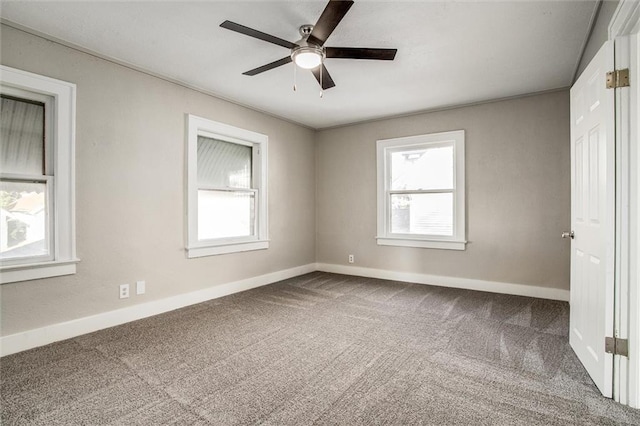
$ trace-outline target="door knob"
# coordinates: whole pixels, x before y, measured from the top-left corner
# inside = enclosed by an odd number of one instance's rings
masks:
[[[563,232],[562,231],[561,237],[564,238],[569,238],[574,239],[575,236],[574,231],[566,232],[567,231]]]

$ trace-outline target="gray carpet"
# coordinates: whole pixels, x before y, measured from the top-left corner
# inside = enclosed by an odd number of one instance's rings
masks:
[[[0,362],[1,424],[75,425],[248,424],[289,425],[442,424],[451,425],[579,425],[640,424],[640,413],[601,397],[568,345],[568,303],[337,275],[317,272],[238,294],[2,358]]]

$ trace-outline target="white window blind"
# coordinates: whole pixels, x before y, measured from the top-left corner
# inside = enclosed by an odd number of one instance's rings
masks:
[[[2,96],[0,110],[0,169],[4,173],[16,173],[30,175],[44,175],[45,117],[45,107],[43,103]]]
[[[251,187],[252,153],[252,147],[218,140],[202,136],[198,136],[197,163],[198,184],[201,186],[208,186],[220,188],[243,188],[247,189]]]

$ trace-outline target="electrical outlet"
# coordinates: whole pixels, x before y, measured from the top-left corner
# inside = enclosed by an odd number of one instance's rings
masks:
[[[120,299],[129,298],[129,284],[121,284],[119,288],[119,295]]]
[[[348,258],[348,262],[350,263],[354,263],[355,262],[354,255],[350,254]]]
[[[145,293],[146,289],[146,285],[145,281],[137,281],[136,284],[136,295],[141,295]]]

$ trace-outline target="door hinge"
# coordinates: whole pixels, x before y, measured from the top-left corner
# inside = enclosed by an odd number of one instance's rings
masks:
[[[628,87],[630,86],[629,79],[629,69],[624,69],[620,70],[616,70],[606,73],[606,88],[609,89],[614,88]]]
[[[628,357],[628,339],[623,339],[611,337],[605,337],[605,352],[617,355]]]

